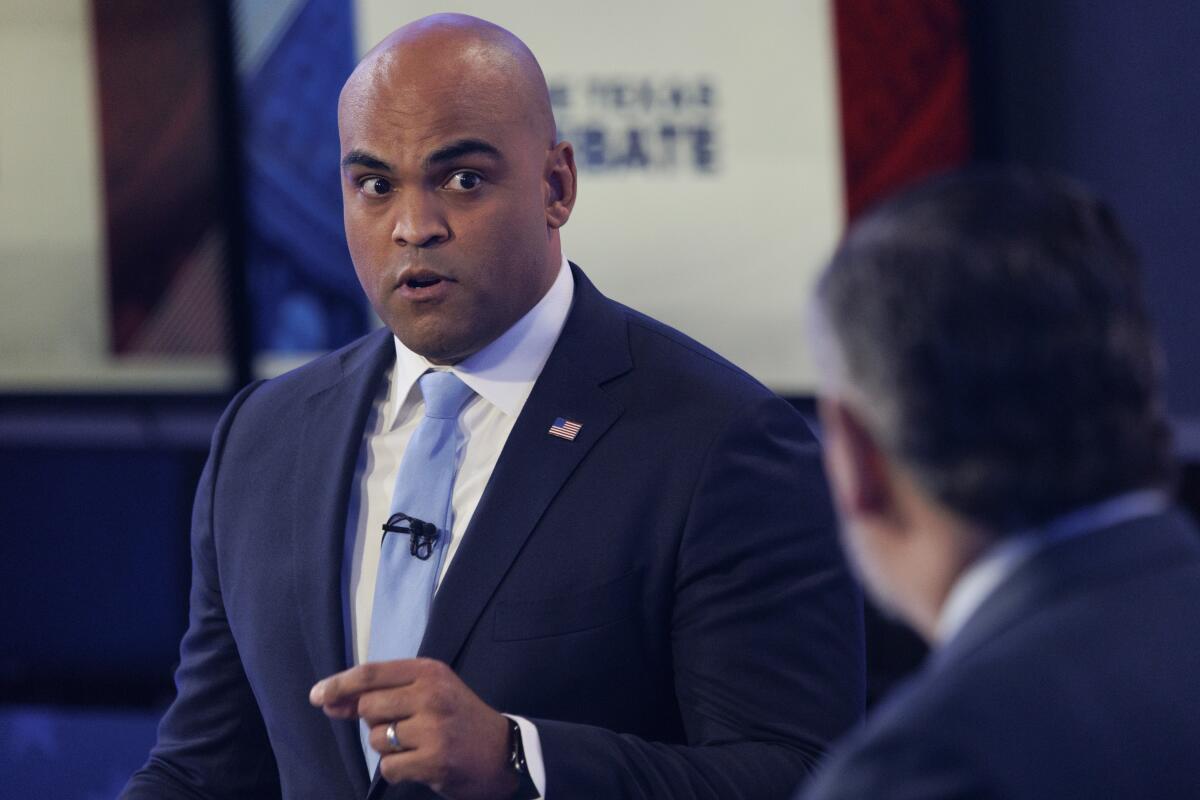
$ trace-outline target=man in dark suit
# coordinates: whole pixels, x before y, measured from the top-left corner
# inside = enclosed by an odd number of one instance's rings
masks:
[[[557,141],[544,78],[529,51],[508,32],[473,18],[445,14],[396,31],[363,60],[343,91],[339,109],[346,230],[358,277],[387,328],[276,380],[251,385],[236,396],[218,426],[194,507],[191,619],[177,675],[178,697],[164,718],[155,750],[125,797],[513,797],[779,797],[812,768],[828,741],[850,727],[862,712],[863,672],[859,599],[839,552],[816,442],[792,408],[729,363],[679,333],[605,298],[562,256],[559,232],[574,206],[576,173],[570,144]],[[405,479],[432,420],[452,420],[450,446],[430,448],[429,465],[451,448],[454,474],[444,526],[391,501],[439,471],[430,466]],[[381,596],[417,585],[387,579],[395,565],[419,571],[437,586],[427,613],[394,614]],[[431,378],[469,389],[454,411],[433,410]],[[420,643],[418,651],[381,643],[380,628]]]
[[[1167,498],[1172,469],[1157,368],[1159,361],[1141,298],[1136,260],[1108,209],[1078,186],[1061,179],[1018,170],[994,170],[943,177],[884,204],[853,227],[817,286],[815,324],[822,378],[820,404],[827,464],[848,550],[872,593],[933,643],[927,666],[843,744],[803,797],[809,800],[840,798],[1173,798],[1198,796],[1195,756],[1200,738],[1200,541],[1191,523]]]

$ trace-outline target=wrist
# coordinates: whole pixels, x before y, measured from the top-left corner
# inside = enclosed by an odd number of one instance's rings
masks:
[[[507,774],[513,778],[513,789],[507,796],[513,800],[533,800],[541,796],[530,774],[525,756],[523,741],[520,725],[515,719],[504,717],[508,727]]]

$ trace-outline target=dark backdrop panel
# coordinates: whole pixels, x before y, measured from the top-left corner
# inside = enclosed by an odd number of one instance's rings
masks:
[[[1193,2],[1132,3],[1121,0],[988,0],[968,3],[974,71],[975,133],[978,155],[984,159],[1016,160],[1062,170],[1093,185],[1113,204],[1142,255],[1145,264],[1148,299],[1166,350],[1168,399],[1173,416],[1200,421],[1200,280],[1194,271],[1200,247],[1200,160],[1195,143],[1200,121],[1200,5]],[[1200,455],[1200,448],[1184,441],[1189,457]]]
[[[191,500],[205,454],[201,450],[60,449],[0,448],[0,475],[4,475],[0,551],[0,655],[0,701],[157,705],[172,696],[171,676],[186,618],[190,563],[188,535]]]

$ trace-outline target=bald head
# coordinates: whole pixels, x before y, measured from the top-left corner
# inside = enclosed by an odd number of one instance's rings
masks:
[[[547,85],[535,58],[519,39],[496,25],[465,15],[439,15],[418,20],[392,33],[363,59],[343,89],[339,104],[343,201],[347,240],[356,272],[375,310],[409,349],[439,364],[453,364],[477,352],[507,330],[543,297],[562,270],[560,228],[568,221],[575,199],[576,170],[571,144],[557,141]]]
[[[475,96],[490,105],[495,118],[522,120],[547,147],[553,145],[557,135],[547,84],[538,62],[527,46],[511,32],[491,22],[463,14],[445,13],[421,18],[395,30],[366,54],[343,87],[339,103],[339,115],[358,110],[380,89],[424,82],[457,93],[470,89]]]

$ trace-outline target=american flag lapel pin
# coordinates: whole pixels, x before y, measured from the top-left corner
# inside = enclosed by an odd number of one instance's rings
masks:
[[[576,421],[558,417],[550,427],[548,431],[549,434],[569,441],[573,441],[581,430],[582,424]]]

